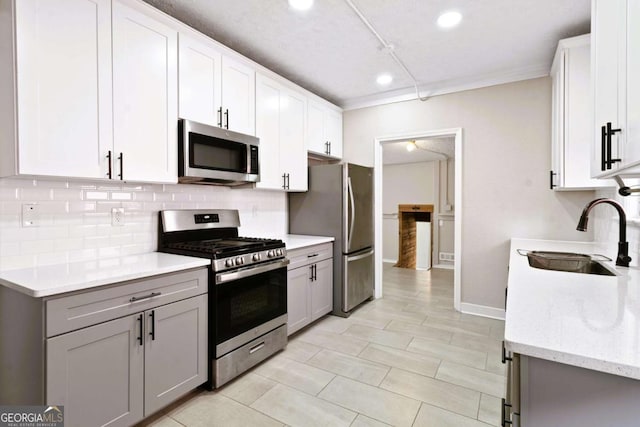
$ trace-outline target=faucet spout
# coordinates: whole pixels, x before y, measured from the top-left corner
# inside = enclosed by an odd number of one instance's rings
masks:
[[[576,229],[579,231],[586,231],[588,223],[588,216],[591,210],[596,206],[600,204],[608,204],[614,207],[617,211],[619,215],[619,231],[618,254],[616,260],[616,265],[626,267],[628,267],[631,260],[631,258],[628,254],[628,243],[626,239],[626,215],[622,206],[614,200],[606,198],[599,198],[588,203],[583,210]]]

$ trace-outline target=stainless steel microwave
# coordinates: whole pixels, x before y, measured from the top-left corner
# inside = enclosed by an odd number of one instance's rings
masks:
[[[259,182],[259,138],[184,119],[179,119],[179,131],[178,168],[179,182],[184,183],[218,184],[223,185],[238,185]]]

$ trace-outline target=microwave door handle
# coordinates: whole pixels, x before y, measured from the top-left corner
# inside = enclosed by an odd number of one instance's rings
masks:
[[[348,245],[347,249],[350,250],[351,248],[351,243],[355,221],[355,206],[353,190],[352,186],[351,177],[348,177],[348,192],[351,204],[351,218],[348,236]]]

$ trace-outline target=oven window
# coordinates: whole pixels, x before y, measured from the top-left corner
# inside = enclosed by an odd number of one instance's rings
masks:
[[[225,341],[286,313],[287,301],[287,271],[284,267],[272,271],[214,286],[215,291],[216,345]]]
[[[190,157],[189,161],[190,167],[217,170],[246,173],[247,169],[247,145],[191,132],[189,133]]]

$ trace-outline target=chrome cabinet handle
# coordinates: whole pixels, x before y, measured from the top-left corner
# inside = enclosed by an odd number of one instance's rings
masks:
[[[222,107],[221,107],[217,110],[218,116],[218,126],[221,127],[222,127]]]
[[[229,129],[229,111],[230,110],[226,109],[224,114],[226,119],[226,124],[225,128],[228,129]]]

